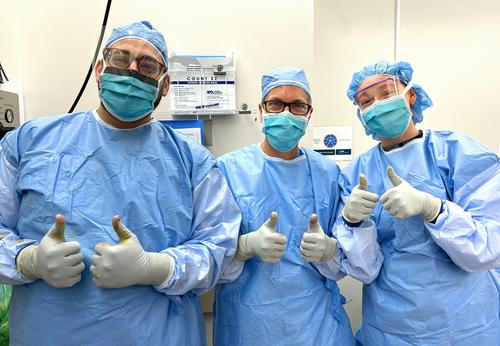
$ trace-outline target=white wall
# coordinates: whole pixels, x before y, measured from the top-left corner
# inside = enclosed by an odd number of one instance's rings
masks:
[[[21,121],[24,120],[24,107],[22,77],[22,67],[19,61],[20,51],[21,47],[19,37],[19,28],[18,3],[14,0],[0,0],[0,22],[2,26],[0,33],[0,61],[7,76],[9,81],[4,79],[4,83],[0,85],[0,90],[12,92],[19,94],[20,104],[20,109]]]
[[[237,105],[247,103],[251,109],[257,110],[260,93],[260,75],[278,66],[287,64],[301,66],[310,71],[312,64],[312,34],[313,2],[300,0],[246,1],[219,0],[215,1],[189,0],[174,2],[143,0],[139,6],[137,1],[123,0],[112,2],[105,38],[109,36],[112,28],[133,21],[148,19],[165,35],[169,52],[180,54],[219,54],[234,50],[237,61]],[[24,72],[24,84],[26,112],[27,119],[43,115],[67,112],[76,97],[92,59],[100,30],[106,3],[102,0],[71,1],[57,0],[46,1],[24,0],[19,3],[19,20],[22,24],[18,36],[22,52],[19,60]],[[210,149],[216,156],[258,141],[262,138],[259,123],[254,121],[254,116],[240,115],[236,116],[223,116],[213,119],[213,145]],[[93,76],[76,110],[95,109],[98,104],[97,87]],[[161,113],[168,110],[168,100],[164,100],[157,110]],[[229,132],[238,136],[228,136]]]
[[[500,72],[498,66],[500,59],[500,2],[496,0],[464,1],[444,0],[440,1],[421,0],[417,1],[402,1],[401,12],[401,59],[411,61],[415,70],[415,81],[423,86],[434,102],[434,106],[424,113],[423,128],[446,129],[457,131],[471,136],[498,153],[500,141],[500,128],[498,99]]]
[[[0,60],[10,80],[16,79],[19,74],[19,65],[17,60],[18,54],[18,39],[17,10],[15,4],[15,0],[0,0],[0,21],[2,24],[2,28],[0,38]]]

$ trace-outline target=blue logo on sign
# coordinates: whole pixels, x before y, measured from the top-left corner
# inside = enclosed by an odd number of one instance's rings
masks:
[[[337,139],[335,135],[331,134],[329,134],[324,137],[324,145],[329,148],[330,148],[334,147],[337,143]]]
[[[222,91],[207,90],[207,94],[214,95],[222,95]]]

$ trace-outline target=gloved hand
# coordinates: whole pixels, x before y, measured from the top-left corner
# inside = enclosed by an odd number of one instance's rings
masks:
[[[25,277],[32,280],[39,279],[43,280],[52,287],[61,288],[71,287],[81,280],[81,273],[84,269],[83,256],[81,252],[80,244],[76,241],[66,242],[64,237],[65,223],[64,215],[58,214],[55,217],[55,223],[42,239],[39,245],[31,245],[21,250],[17,258],[17,270]]]
[[[343,210],[342,214],[345,220],[352,223],[355,223],[369,219],[370,215],[375,207],[379,199],[377,195],[373,193],[367,192],[367,179],[362,173],[359,178],[359,183],[352,191],[348,198]]]
[[[315,263],[326,262],[335,256],[337,249],[337,243],[334,239],[327,236],[318,222],[318,218],[316,214],[311,214],[308,230],[303,235],[300,248],[301,254],[305,261]]]
[[[278,215],[276,212],[272,212],[270,218],[256,231],[248,233],[239,237],[238,246],[235,258],[236,261],[242,262],[254,256],[259,256],[264,262],[271,263],[275,263],[279,261],[285,252],[287,240],[285,235],[277,232],[276,228],[278,220]]]
[[[115,245],[107,244],[100,244],[96,245],[95,250],[96,254],[92,257],[93,265],[89,268],[93,275],[93,279],[97,286],[105,288],[120,288],[138,284],[149,285],[159,285],[170,279],[174,269],[174,259],[166,253],[146,252],[141,245],[136,235],[125,226],[123,224],[119,216],[114,216],[112,221],[113,227],[119,238],[119,243]]]
[[[405,219],[417,215],[422,216],[425,220],[429,222],[435,219],[439,214],[441,210],[441,200],[425,192],[420,191],[416,189],[396,174],[393,168],[390,165],[387,170],[387,174],[394,187],[385,192],[381,197],[381,201],[384,209],[397,219]]]

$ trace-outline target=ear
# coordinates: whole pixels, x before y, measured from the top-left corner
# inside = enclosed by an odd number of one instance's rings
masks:
[[[409,97],[409,100],[410,106],[414,106],[413,105],[416,101],[417,96],[414,90],[412,89],[410,89],[408,93]]]
[[[99,83],[100,76],[103,68],[103,61],[102,59],[98,59],[94,67],[94,71],[96,82]]]
[[[260,121],[262,124],[263,120],[263,110],[262,105],[263,104],[259,103],[259,113]]]
[[[162,91],[162,96],[166,96],[169,90],[170,84],[170,77],[167,73],[167,75],[165,75],[164,80]]]

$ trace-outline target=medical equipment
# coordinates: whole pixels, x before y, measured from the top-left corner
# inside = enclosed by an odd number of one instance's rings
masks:
[[[20,125],[19,98],[18,94],[11,92],[4,91],[0,90],[0,139],[9,131]]]

